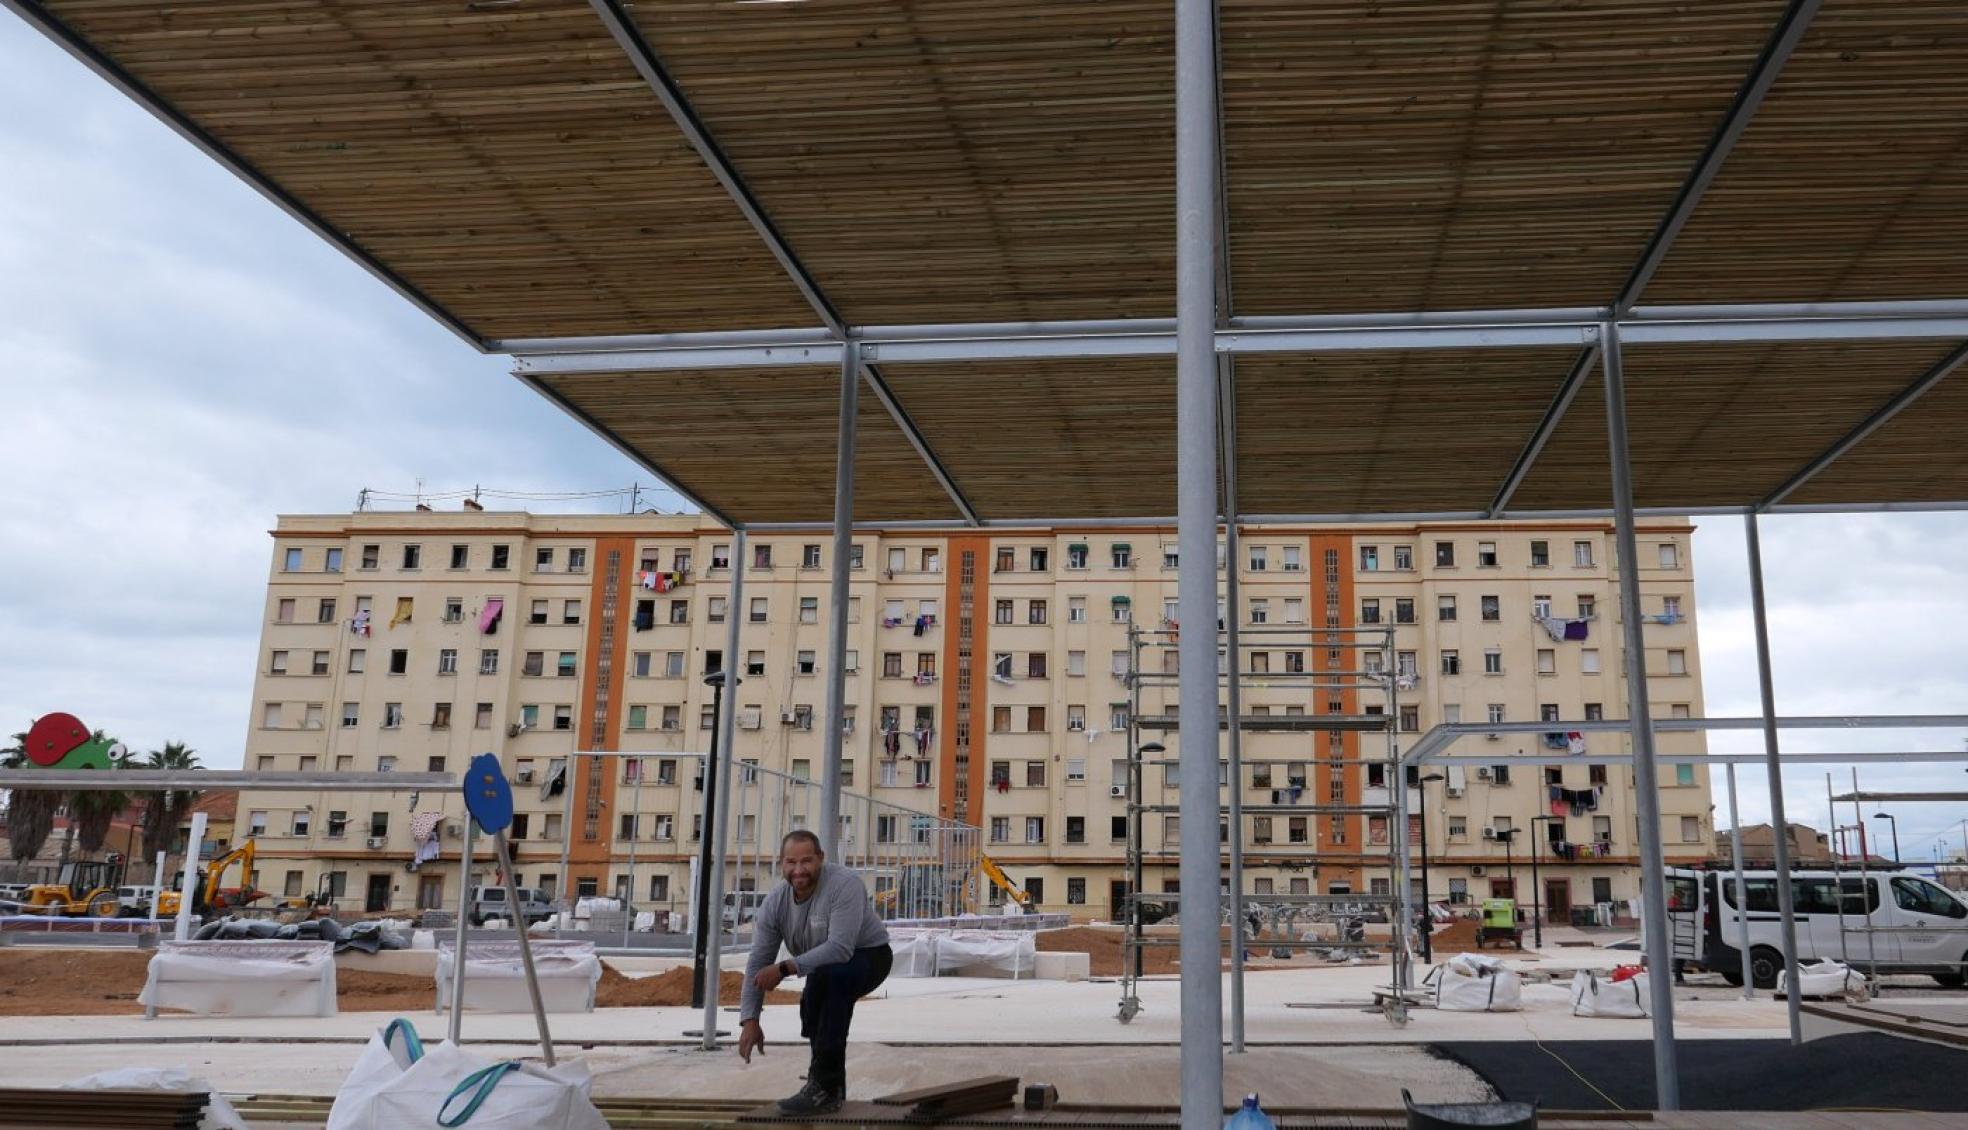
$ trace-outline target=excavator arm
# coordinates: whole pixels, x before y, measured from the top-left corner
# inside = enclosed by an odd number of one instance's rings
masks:
[[[206,906],[215,906],[226,870],[235,862],[241,863],[242,876],[239,890],[243,893],[249,889],[256,852],[255,840],[247,839],[241,845],[212,863],[208,869],[202,900]]]
[[[1032,907],[1032,897],[1014,882],[994,860],[988,856],[979,856],[979,868],[992,883],[999,888],[1024,911],[1029,911]]]

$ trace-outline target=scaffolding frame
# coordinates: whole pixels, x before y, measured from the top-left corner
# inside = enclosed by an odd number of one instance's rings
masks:
[[[1240,610],[1233,599],[1218,624],[1214,683],[1223,698],[1214,727],[1227,736],[1218,770],[1225,795],[1216,810],[1223,843],[1215,854],[1220,866],[1227,856],[1228,874],[1218,883],[1219,907],[1212,924],[1229,926],[1231,952],[1231,1053],[1244,1051],[1243,957],[1246,947],[1259,945],[1251,920],[1269,917],[1275,935],[1280,924],[1332,926],[1335,938],[1273,937],[1260,945],[1275,950],[1390,952],[1390,986],[1375,999],[1391,1023],[1405,1024],[1412,986],[1408,933],[1407,789],[1398,743],[1400,677],[1393,624],[1357,626],[1240,626]],[[1128,825],[1121,992],[1116,1018],[1125,1025],[1140,1013],[1145,949],[1179,941],[1146,934],[1145,911],[1150,904],[1180,905],[1187,891],[1146,892],[1146,821],[1153,815],[1182,814],[1183,804],[1148,803],[1147,766],[1182,766],[1182,758],[1144,757],[1143,732],[1170,734],[1182,729],[1180,714],[1144,714],[1141,693],[1146,687],[1181,688],[1184,675],[1151,669],[1142,660],[1150,653],[1176,654],[1182,629],[1165,623],[1153,629],[1130,623],[1124,683],[1129,692],[1126,743]],[[1257,817],[1304,817],[1308,825],[1304,852],[1271,855],[1301,855],[1315,878],[1321,861],[1363,871],[1386,866],[1388,894],[1360,892],[1248,895],[1244,890],[1246,820]],[[1301,715],[1243,714],[1240,691],[1251,684],[1268,685],[1274,677],[1309,693],[1371,693],[1385,696],[1383,713],[1320,714],[1310,701]],[[1364,775],[1359,784],[1361,803],[1298,801],[1324,766],[1329,794],[1348,766],[1383,766],[1383,803],[1367,803]],[[1299,756],[1244,759],[1240,740],[1245,733],[1308,734],[1314,748]],[[1301,766],[1304,778],[1272,789],[1270,804],[1245,801],[1245,765]],[[1360,820],[1360,851],[1353,853],[1320,852],[1317,819]],[[1245,652],[1301,649],[1311,660],[1295,672],[1247,671]],[[1377,909],[1384,910],[1391,932],[1387,943],[1348,939],[1345,925]],[[1385,752],[1378,756],[1346,753],[1345,735],[1385,735]],[[1386,849],[1375,853],[1368,829],[1376,816],[1386,820]],[[1327,735],[1327,757],[1317,748],[1320,734]],[[1324,649],[1327,666],[1322,669],[1316,654]],[[1235,574],[1234,552],[1227,571]]]

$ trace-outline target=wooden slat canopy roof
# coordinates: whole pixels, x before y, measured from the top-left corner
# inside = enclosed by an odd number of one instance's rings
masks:
[[[479,348],[517,351],[524,340],[967,324],[1168,319],[1175,299],[1172,0],[811,0],[777,3],[694,0],[209,0],[2,0]],[[1956,0],[1219,0],[1225,319],[1568,307],[1625,316],[1631,306],[1963,299],[1968,247],[1968,9]],[[1235,393],[1240,510],[1253,515],[1521,514],[1605,508],[1604,413],[1585,344],[1262,354],[1225,365]],[[1626,349],[1637,505],[1648,509],[1953,504],[1968,497],[1968,389],[1947,379],[1962,341],[1933,335],[1890,340],[1631,343]],[[855,516],[863,522],[1162,518],[1174,513],[1174,360],[1150,355],[879,362],[859,411]],[[831,516],[838,363],[529,373],[528,381],[693,497],[735,523],[824,522]]]

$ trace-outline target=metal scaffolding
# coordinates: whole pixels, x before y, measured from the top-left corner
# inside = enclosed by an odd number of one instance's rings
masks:
[[[1183,680],[1181,664],[1143,663],[1144,656],[1176,657],[1183,633],[1179,627],[1129,628],[1126,797],[1128,886],[1118,1019],[1126,1024],[1143,1010],[1139,992],[1146,950],[1179,940],[1148,933],[1148,915],[1174,908],[1185,925],[1197,917],[1227,929],[1231,953],[1231,1048],[1243,1048],[1243,954],[1247,948],[1363,955],[1386,949],[1390,956],[1390,986],[1376,998],[1392,1022],[1404,1024],[1413,980],[1407,943],[1408,870],[1406,785],[1397,742],[1400,685],[1415,673],[1398,667],[1394,627],[1237,627],[1240,611],[1233,602],[1214,632],[1191,633],[1215,640],[1214,677]],[[1220,840],[1206,853],[1219,867],[1227,855],[1228,873],[1215,881],[1220,901],[1215,913],[1179,913],[1188,887],[1159,892],[1145,890],[1149,857],[1166,861],[1169,852],[1147,849],[1149,817],[1179,815],[1186,836],[1188,815],[1181,805],[1150,801],[1147,769],[1163,768],[1162,791],[1183,760],[1142,735],[1182,733],[1182,712],[1145,712],[1141,693],[1148,688],[1181,689],[1200,683],[1228,701],[1215,712],[1228,752],[1219,773],[1223,799],[1214,809]],[[1386,868],[1387,893],[1274,893],[1258,898],[1244,891],[1246,819],[1304,819],[1304,845],[1280,854],[1285,867],[1308,869],[1315,880],[1322,863],[1354,873]],[[1282,686],[1307,692],[1297,714],[1244,714],[1240,708],[1242,688]],[[1292,757],[1243,758],[1240,739],[1244,733],[1304,735],[1312,747]],[[1282,671],[1253,671],[1247,654],[1274,649],[1312,659]],[[1271,785],[1266,803],[1247,801],[1245,773],[1245,766],[1262,766]],[[1352,927],[1377,914],[1389,924],[1389,942],[1369,941]],[[1330,709],[1336,695],[1372,695],[1381,701],[1344,714]],[[1382,750],[1348,755],[1346,735],[1383,738]],[[1379,767],[1383,783],[1350,782],[1351,771]],[[1358,851],[1333,851],[1351,832],[1359,835]],[[1383,821],[1384,839],[1376,846],[1371,830],[1375,819]],[[1315,771],[1325,768],[1324,802]],[[1283,786],[1275,784],[1274,766],[1285,771]],[[1320,817],[1329,821],[1321,847]],[[1267,919],[1272,937],[1258,938]]]

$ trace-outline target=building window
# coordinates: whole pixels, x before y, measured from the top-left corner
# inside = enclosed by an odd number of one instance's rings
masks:
[[[1132,567],[1131,546],[1127,543],[1113,543],[1110,548],[1112,567],[1116,569],[1126,569]]]
[[[1000,625],[1009,625],[1013,623],[1013,601],[1009,599],[1000,599],[994,602],[994,623]]]
[[[1377,546],[1361,546],[1359,550],[1360,558],[1360,570],[1368,572],[1379,570],[1379,550]]]
[[[625,728],[631,730],[642,730],[646,728],[647,720],[647,705],[632,705],[628,708]]]
[[[1435,559],[1435,565],[1439,568],[1455,568],[1455,554],[1453,542],[1436,542],[1434,547]]]
[[[1112,599],[1111,606],[1112,622],[1120,624],[1128,623],[1131,618],[1131,602],[1129,598],[1124,596],[1117,596]]]
[[[1667,674],[1674,676],[1687,675],[1686,654],[1684,650],[1672,649],[1667,652]]]
[[[1500,597],[1495,595],[1485,595],[1480,597],[1480,612],[1482,620],[1488,622],[1500,622]]]
[[[1033,679],[1043,679],[1048,678],[1048,654],[1043,652],[1028,653],[1027,677]]]
[[[1530,566],[1534,568],[1544,568],[1550,565],[1549,545],[1548,541],[1540,540],[1532,540],[1529,547]]]
[[[1438,599],[1438,620],[1445,622],[1452,622],[1457,620],[1457,614],[1456,597],[1452,595],[1440,595]]]
[[[685,600],[672,600],[670,604],[668,622],[673,625],[682,625],[688,622],[689,601]]]
[[[1478,542],[1477,563],[1478,567],[1493,568],[1499,566],[1496,542]]]
[[[1599,651],[1595,649],[1582,649],[1580,653],[1581,667],[1581,672],[1585,674],[1597,674],[1601,672]]]
[[[411,544],[403,546],[402,555],[402,570],[413,571],[420,569],[421,553],[420,545]]]
[[[1086,619],[1086,598],[1077,596],[1069,598],[1069,623],[1084,623]]]
[[[283,572],[298,572],[302,570],[303,564],[303,549],[290,547],[284,550]]]
[[[1539,674],[1555,674],[1555,649],[1538,649],[1536,654],[1537,670]]]
[[[1440,653],[1441,673],[1446,676],[1460,675],[1459,651],[1455,649],[1445,649]]]
[[[1485,674],[1498,675],[1503,673],[1503,657],[1500,649],[1491,648],[1485,650],[1484,661],[1484,668]]]
[[[1073,570],[1083,570],[1088,568],[1088,556],[1089,548],[1086,544],[1076,543],[1068,546],[1067,568]]]
[[[290,624],[294,622],[297,601],[291,597],[278,600],[275,622],[281,624]]]
[[[1532,597],[1532,613],[1534,618],[1541,621],[1552,618],[1552,607],[1550,595],[1545,594],[1537,594]]]
[[[565,651],[559,653],[557,659],[557,677],[570,678],[575,676],[577,672],[577,658],[575,652]]]
[[[579,625],[582,621],[582,601],[569,599],[563,603],[563,625]]]
[[[1046,572],[1049,567],[1049,552],[1047,547],[1032,547],[1029,552],[1029,569],[1034,572]]]
[[[1680,840],[1684,843],[1696,843],[1700,841],[1700,819],[1695,816],[1682,816],[1680,820]]]
[[[1418,732],[1420,728],[1418,706],[1401,706],[1399,719],[1400,729],[1404,732]]]
[[[1360,622],[1364,624],[1377,624],[1381,623],[1380,612],[1380,601],[1376,598],[1366,598],[1361,601]]]
[[[529,610],[529,624],[538,626],[548,624],[548,602],[543,599],[538,599],[531,602]]]
[[[816,543],[805,543],[802,550],[802,568],[810,570],[820,569],[821,565],[821,546]]]
[[[1028,604],[1028,624],[1037,625],[1043,625],[1047,623],[1048,606],[1045,600],[1033,599]]]
[[[1412,624],[1416,623],[1415,612],[1415,601],[1411,598],[1395,598],[1395,616],[1394,623],[1399,624]]]
[[[1266,571],[1268,564],[1268,556],[1267,547],[1259,545],[1248,546],[1249,570],[1253,572]]]
[[[1663,596],[1662,601],[1662,618],[1666,621],[1671,622],[1678,621],[1682,616],[1682,602],[1680,596]]]
[[[1488,704],[1487,711],[1488,721],[1492,723],[1501,723],[1505,721],[1505,704]]]
[[[1249,622],[1254,625],[1268,623],[1269,600],[1265,599],[1252,599],[1249,604]]]
[[[1038,816],[1026,816],[1025,821],[1025,842],[1029,844],[1039,844],[1045,842],[1045,818]]]
[[[1574,563],[1575,567],[1590,568],[1593,564],[1593,546],[1591,541],[1574,541]]]
[[[572,730],[572,705],[556,705],[554,709],[553,722],[553,728],[558,731],[567,731]]]
[[[769,613],[769,600],[765,597],[755,597],[750,600],[748,616],[750,623],[764,623],[768,621]]]
[[[276,675],[283,675],[288,674],[289,652],[285,650],[275,650],[270,653],[269,666],[269,674]]]
[[[1670,570],[1678,568],[1678,544],[1670,542],[1658,544],[1658,563],[1660,568]]]

